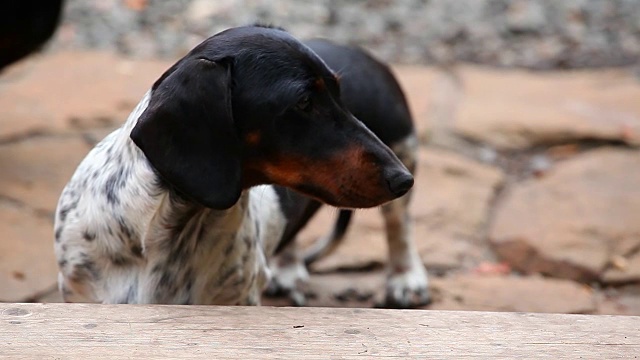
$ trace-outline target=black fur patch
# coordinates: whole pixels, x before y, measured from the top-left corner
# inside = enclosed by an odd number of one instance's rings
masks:
[[[74,281],[83,282],[89,280],[97,280],[101,278],[101,275],[96,266],[94,262],[90,260],[86,260],[81,263],[75,265],[71,277]]]
[[[91,241],[95,240],[96,234],[92,232],[88,231],[90,230],[85,230],[83,233],[83,238],[87,241],[91,242]]]
[[[162,274],[158,282],[157,286],[155,290],[155,298],[160,301],[164,301],[164,299],[170,299],[175,297],[177,293],[177,285],[176,277],[174,271],[166,270]]]
[[[138,258],[142,258],[143,256],[142,252],[142,248],[141,246],[137,244],[133,244],[130,249],[132,254],[136,257]]]
[[[125,301],[122,303],[132,303],[133,301],[137,296],[137,286],[131,286],[128,291]]]
[[[243,239],[244,242],[248,249],[252,249],[254,244],[254,243],[250,237],[249,236],[245,236]]]
[[[125,168],[121,167],[116,171],[110,175],[105,184],[104,192],[106,197],[109,204],[116,205],[120,203],[119,194],[119,190],[123,188],[126,184],[128,179],[128,171],[125,171]]]
[[[184,284],[184,287],[187,292],[190,292],[193,284],[194,272],[192,268],[187,268],[183,273],[182,280],[182,284]]]
[[[174,275],[167,271],[164,271],[158,283],[158,287],[161,288],[168,288],[174,281]]]
[[[61,288],[62,292],[62,294],[65,299],[73,295],[73,294],[67,287],[63,285]]]
[[[260,239],[260,224],[258,220],[256,219],[255,218],[254,223],[255,229],[256,239]]]
[[[63,228],[61,225],[60,227],[55,230],[55,242],[59,242],[62,234]]]
[[[226,248],[224,251],[225,256],[228,257],[232,252],[234,248],[234,244],[232,243],[230,243]]]
[[[131,284],[127,292],[127,294],[125,298],[118,303],[127,304],[134,303],[137,297],[138,282],[137,278],[136,278],[133,284]]]
[[[61,222],[65,222],[69,212],[77,207],[78,203],[77,201],[74,201],[62,206],[58,214],[59,215],[59,219]]]
[[[117,222],[118,220],[119,229],[121,234],[125,239],[128,242],[137,242],[139,241],[138,236],[133,227],[122,217],[118,217]]]
[[[228,281],[229,278],[235,274],[240,270],[241,270],[241,267],[236,265],[237,266],[233,266],[226,271],[218,278],[216,286],[219,286],[223,284]]]
[[[112,264],[116,266],[124,266],[129,264],[130,263],[130,259],[126,258],[126,257],[119,254],[112,254],[111,259]]]

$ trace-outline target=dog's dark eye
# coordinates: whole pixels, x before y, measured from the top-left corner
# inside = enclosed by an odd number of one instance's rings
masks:
[[[308,96],[303,96],[298,102],[295,107],[299,110],[305,112],[306,112],[310,111],[312,107],[312,103],[310,97]]]

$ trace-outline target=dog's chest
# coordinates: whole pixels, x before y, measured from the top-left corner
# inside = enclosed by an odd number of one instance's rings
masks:
[[[93,301],[109,303],[223,304],[257,304],[269,277],[267,262],[282,234],[285,223],[276,193],[271,186],[258,186],[244,192],[239,202],[230,209],[223,211],[199,208],[193,204],[176,201],[161,187],[155,173],[139,151],[123,135],[128,131],[117,131],[108,137],[87,156],[63,192],[56,216],[56,252],[61,274],[61,289],[69,301]]]
[[[150,243],[147,267],[151,272],[144,278],[150,287],[145,291],[147,296],[151,295],[153,299],[144,299],[144,302],[213,304],[234,304],[251,305],[258,304],[260,296],[270,277],[267,261],[281,235],[285,224],[274,191],[269,187],[260,187],[249,191],[237,205],[220,218],[214,213],[207,213],[196,216],[184,226],[179,235],[164,246]]]

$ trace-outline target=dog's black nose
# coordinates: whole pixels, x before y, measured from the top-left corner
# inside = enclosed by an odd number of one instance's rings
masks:
[[[390,192],[399,197],[405,194],[410,190],[414,183],[414,178],[409,172],[405,171],[400,171],[389,175],[387,178],[387,183],[389,187]]]

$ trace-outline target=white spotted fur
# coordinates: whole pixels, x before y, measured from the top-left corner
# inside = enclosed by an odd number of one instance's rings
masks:
[[[168,256],[164,248],[177,240],[168,237],[167,222],[179,206],[170,198],[170,194],[158,186],[157,176],[144,156],[128,136],[148,104],[150,96],[149,91],[131,114],[123,127],[113,132],[95,147],[81,163],[63,192],[56,212],[55,229],[58,234],[55,246],[55,252],[60,266],[59,285],[66,301],[120,303],[259,304],[261,293],[270,278],[266,259],[271,256],[282,233],[285,224],[275,192],[271,186],[259,186],[243,192],[237,204],[227,210],[221,211],[204,208],[197,211],[192,220],[201,228],[204,239],[185,239],[194,247],[180,265],[191,265],[193,281],[188,289],[179,275],[185,266],[176,266],[173,283],[179,289],[175,294],[163,295],[156,291],[162,273],[153,269],[155,265],[161,266]],[[123,170],[130,176],[119,192],[117,204],[109,203],[106,196],[100,192],[107,184],[110,175]],[[132,233],[139,235],[122,240],[123,233],[118,231],[118,216],[123,216]],[[132,256],[131,248],[138,246],[142,249],[142,256]],[[95,238],[89,241],[82,235],[87,231],[94,231]],[[124,256],[121,266],[114,265],[113,257]]]

